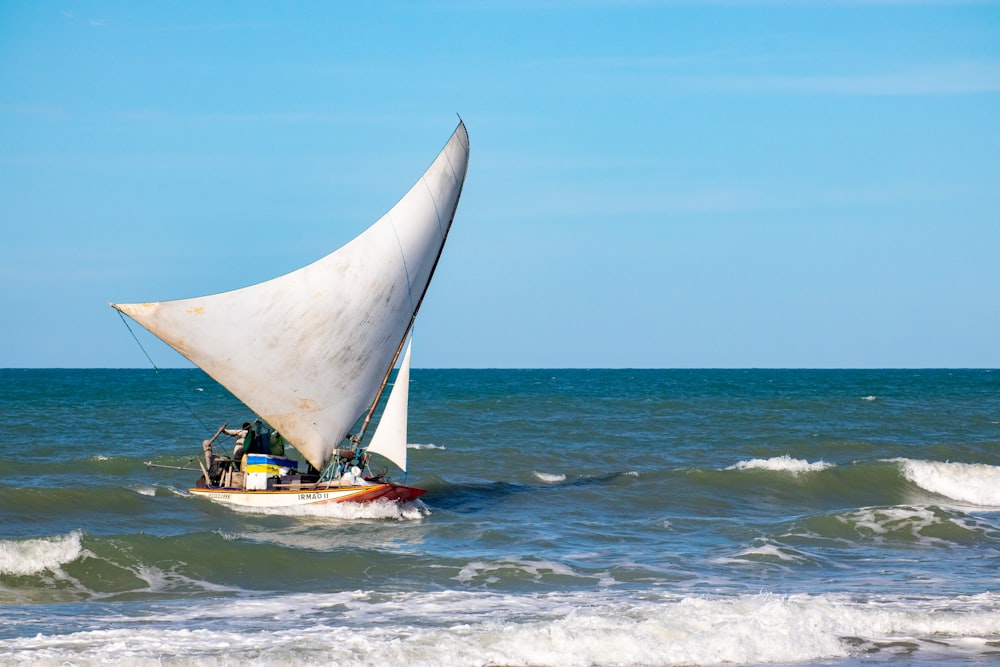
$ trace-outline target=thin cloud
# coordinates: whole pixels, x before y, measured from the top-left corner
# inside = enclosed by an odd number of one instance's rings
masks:
[[[825,0],[821,2],[814,0],[495,0],[491,2],[472,3],[443,1],[433,6],[440,10],[491,11],[522,12],[529,11],[632,9],[654,9],[661,8],[718,6],[727,7],[787,7],[820,8],[834,6],[852,7],[857,6],[993,6],[1000,5],[1000,0]]]
[[[783,76],[707,77],[690,80],[692,85],[728,92],[759,92],[871,96],[948,95],[986,94],[1000,92],[1000,63],[957,63],[914,68],[901,72],[824,76]]]
[[[1000,92],[1000,61],[967,61],[916,65],[890,70],[832,74],[798,74],[770,73],[724,74],[725,62],[713,55],[664,57],[648,56],[617,56],[555,59],[547,61],[548,65],[569,72],[578,72],[580,76],[593,77],[597,71],[612,75],[604,81],[613,80],[632,87],[647,86],[653,83],[662,85],[662,90],[687,93],[799,94],[818,95],[889,96],[917,96],[987,94]],[[700,73],[695,70],[701,67],[711,67],[712,73]],[[541,66],[543,61],[532,61],[531,67]]]

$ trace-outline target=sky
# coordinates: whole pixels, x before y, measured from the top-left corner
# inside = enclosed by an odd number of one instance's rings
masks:
[[[394,2],[127,2],[2,0],[0,15],[0,367],[140,367],[187,367],[187,361],[134,325],[141,347],[108,302],[157,301],[219,292],[266,280],[313,261],[353,238],[394,204],[429,165],[462,117],[471,137],[471,162],[454,226],[416,325],[412,364],[419,368],[849,368],[1000,367],[1000,2],[736,0],[714,2],[533,0]]]

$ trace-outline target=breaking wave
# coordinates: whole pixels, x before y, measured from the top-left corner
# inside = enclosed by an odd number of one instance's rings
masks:
[[[74,531],[66,535],[54,537],[34,538],[18,540],[0,540],[0,575],[15,575],[19,576],[36,574],[49,570],[56,569],[79,558],[82,552],[80,531]]]
[[[921,656],[927,660],[988,659],[1000,630],[1000,600],[995,594],[915,599],[863,599],[843,594],[793,595],[760,594],[721,598],[648,593],[640,599],[608,593],[551,593],[533,596],[529,605],[523,597],[479,592],[384,593],[349,591],[339,593],[273,597],[238,606],[226,599],[174,608],[174,616],[214,620],[201,630],[165,629],[150,632],[137,618],[108,620],[91,629],[58,635],[46,633],[0,640],[0,655],[14,664],[103,664],[280,665],[287,667],[325,662],[341,665],[407,664],[415,667],[461,665],[549,665],[559,667],[666,665],[753,665],[834,660],[859,656],[888,660]],[[432,625],[420,620],[414,609],[437,620]]]
[[[764,470],[784,472],[795,474],[822,471],[836,466],[832,464],[821,461],[811,463],[801,459],[794,459],[787,454],[782,456],[765,459],[753,459],[739,462],[727,468],[727,470]]]
[[[927,491],[959,502],[981,507],[1000,508],[1000,467],[992,465],[914,460],[902,458],[893,460],[899,464],[903,476],[912,483]]]

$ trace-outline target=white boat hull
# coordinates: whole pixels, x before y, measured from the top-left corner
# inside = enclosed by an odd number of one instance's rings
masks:
[[[424,489],[387,483],[341,487],[328,487],[288,490],[249,491],[240,489],[206,487],[188,489],[193,495],[224,504],[254,508],[290,508],[323,505],[337,503],[364,503],[378,500],[399,501],[407,501],[416,499],[425,493]]]

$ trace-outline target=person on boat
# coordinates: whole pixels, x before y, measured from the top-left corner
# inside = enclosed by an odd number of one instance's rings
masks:
[[[207,468],[211,469],[217,457],[215,455],[212,451],[212,446],[214,442],[225,429],[228,423],[224,423],[210,439],[204,440],[202,442],[204,455]]]
[[[250,422],[245,422],[240,429],[224,429],[221,431],[227,435],[237,438],[233,453],[233,460],[234,464],[238,464],[242,459],[247,450],[245,446],[248,442],[252,443],[254,437]]]
[[[286,439],[276,431],[271,431],[269,438],[269,446],[270,448],[269,453],[274,456],[283,457],[285,452]]]

